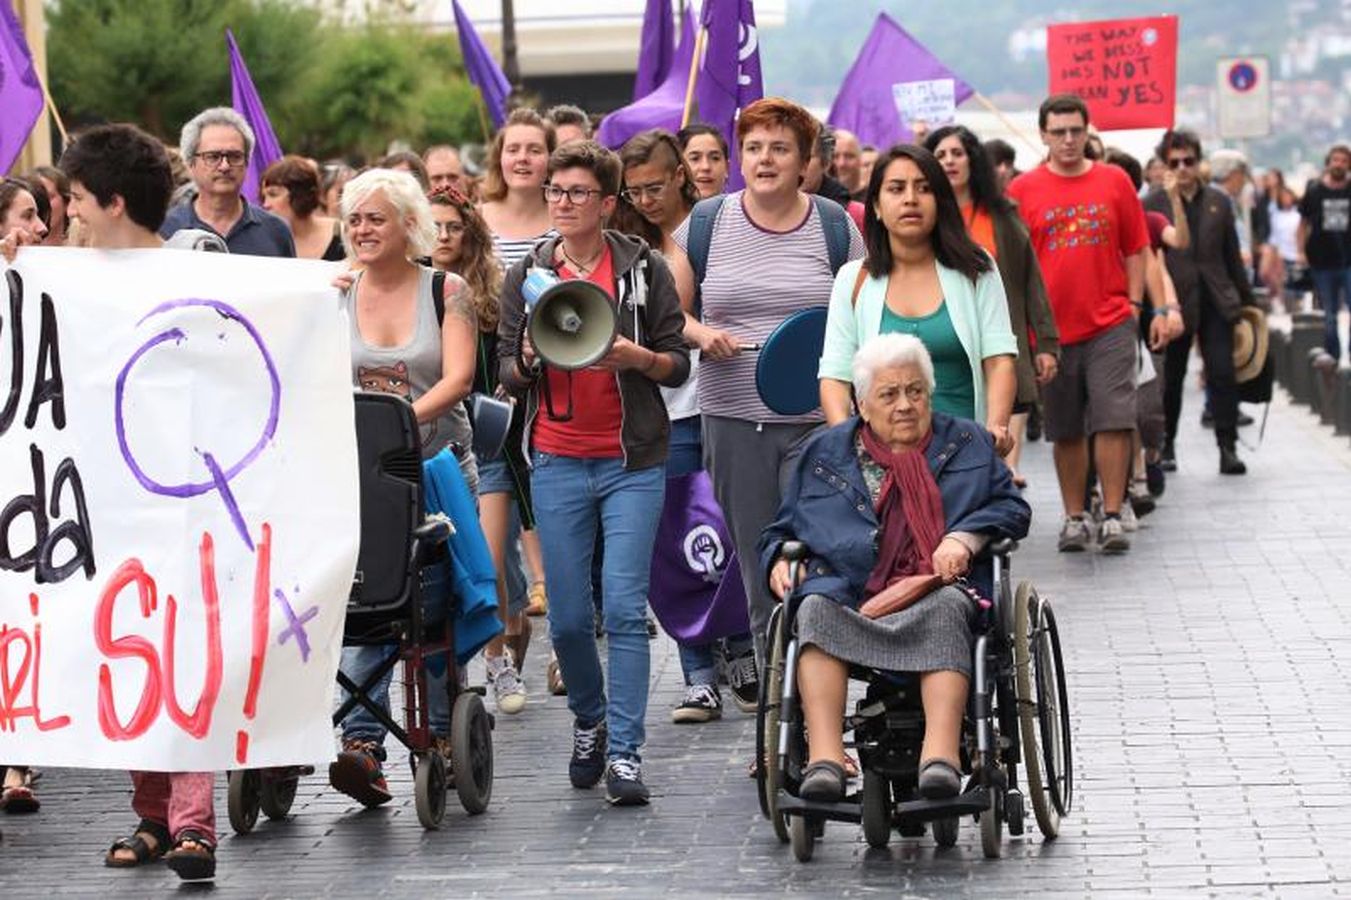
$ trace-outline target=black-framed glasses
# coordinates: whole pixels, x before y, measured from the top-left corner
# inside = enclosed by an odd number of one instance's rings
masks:
[[[212,168],[218,167],[222,161],[226,162],[230,168],[239,168],[245,164],[247,157],[243,151],[233,150],[229,151],[204,151],[196,153],[195,157],[199,159]]]
[[[567,189],[550,184],[543,187],[543,193],[547,203],[560,203],[565,195],[574,206],[581,206],[586,204],[592,196],[600,196],[604,194],[601,190],[575,186]]]
[[[1065,127],[1061,128],[1049,129],[1045,132],[1054,140],[1064,140],[1068,138],[1076,140],[1083,137],[1087,132],[1086,127]]]
[[[1190,156],[1178,157],[1170,158],[1167,162],[1168,168],[1175,170],[1181,168],[1193,168],[1197,163],[1197,158]]]
[[[669,184],[669,180],[645,185],[636,185],[626,188],[620,192],[620,196],[630,203],[636,204],[641,200],[645,199],[655,201],[661,199]]]

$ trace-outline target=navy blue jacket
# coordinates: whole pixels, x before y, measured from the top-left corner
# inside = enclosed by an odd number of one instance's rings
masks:
[[[862,420],[856,417],[815,434],[806,443],[786,485],[776,520],[763,531],[759,544],[762,576],[767,579],[784,540],[800,540],[812,550],[801,591],[822,594],[856,609],[864,599],[864,586],[877,561],[879,521],[855,451],[855,437]],[[1015,539],[1026,536],[1032,511],[1013,483],[1009,469],[995,451],[991,434],[974,422],[935,412],[932,416],[933,437],[925,454],[941,494],[947,533],[958,531]],[[987,596],[990,589],[988,573],[972,573]]]

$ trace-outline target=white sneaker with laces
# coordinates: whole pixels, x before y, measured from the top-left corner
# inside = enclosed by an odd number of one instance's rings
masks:
[[[526,690],[515,668],[507,654],[497,657],[485,657],[488,680],[492,687],[495,703],[498,711],[512,716],[522,711],[527,701]]]

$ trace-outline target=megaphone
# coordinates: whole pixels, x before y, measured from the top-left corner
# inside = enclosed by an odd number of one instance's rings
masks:
[[[545,363],[561,370],[583,369],[593,365],[608,354],[617,334],[618,319],[614,303],[603,289],[589,281],[581,279],[562,280],[549,270],[531,267],[522,286],[527,312],[526,330],[537,356]]]

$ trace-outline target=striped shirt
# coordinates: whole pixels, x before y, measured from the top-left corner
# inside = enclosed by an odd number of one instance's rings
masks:
[[[519,239],[502,237],[495,233],[491,234],[495,252],[504,272],[510,269],[515,263],[529,255],[531,251],[539,241],[556,236],[556,232],[551,228],[543,234],[533,237]]]
[[[728,195],[714,225],[706,273],[701,288],[703,323],[727,332],[744,343],[762,343],[787,316],[807,307],[828,305],[834,280],[822,224],[813,202],[803,223],[788,232],[770,232],[753,223],[745,213],[742,191]],[[760,399],[754,378],[758,353],[745,351],[728,360],[701,359],[697,398],[702,413],[763,423],[796,423],[821,421],[820,411],[800,416],[783,416],[768,409]],[[862,258],[865,252],[862,238],[851,219],[849,259]],[[683,249],[687,249],[689,219],[671,237]],[[818,360],[802,360],[803,365],[816,367]]]

